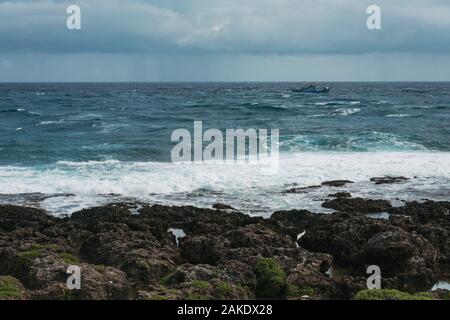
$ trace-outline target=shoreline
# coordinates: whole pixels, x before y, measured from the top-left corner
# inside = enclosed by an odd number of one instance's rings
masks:
[[[349,192],[355,197],[389,200],[396,207],[408,202],[429,200],[438,201],[448,201],[450,193],[450,179],[447,168],[450,153],[431,164],[429,157],[419,161],[408,154],[401,153],[402,158],[395,161],[379,153],[375,159],[364,153],[347,164],[348,156],[327,158],[326,162],[318,163],[319,158],[309,158],[307,163],[296,158],[280,167],[280,172],[275,176],[262,173],[258,168],[250,165],[221,167],[216,165],[178,165],[167,163],[162,169],[149,164],[93,163],[86,167],[83,163],[73,164],[68,168],[53,168],[42,172],[25,168],[16,175],[16,168],[12,167],[0,174],[4,181],[0,187],[8,193],[0,193],[0,204],[10,204],[40,208],[54,215],[68,215],[79,210],[118,202],[180,206],[190,205],[202,208],[209,208],[216,202],[233,204],[235,208],[250,215],[269,217],[273,211],[300,208],[315,212],[328,213],[332,211],[322,206],[323,201],[336,192]],[[350,180],[354,183],[338,186],[326,185],[330,179]],[[365,161],[372,160],[370,165]],[[414,167],[409,166],[414,161]]]
[[[422,203],[413,202],[394,208],[389,201],[355,198],[344,192],[338,192],[322,205],[338,211],[330,214],[316,214],[306,210],[276,211],[268,218],[249,216],[223,204],[217,204],[214,209],[197,208],[192,206],[174,207],[158,205],[142,206],[135,215],[130,204],[120,203],[86,209],[73,213],[70,217],[56,218],[39,209],[0,204],[0,298],[7,299],[220,299],[376,299],[449,299],[449,291],[440,289],[429,291],[437,282],[450,280],[450,202],[426,201]],[[81,267],[81,290],[68,290],[66,286],[66,271],[69,264]],[[381,270],[381,288],[386,290],[367,290],[367,268],[371,265],[378,265]],[[10,291],[1,290],[8,282]],[[388,214],[382,217],[375,215],[381,212]]]

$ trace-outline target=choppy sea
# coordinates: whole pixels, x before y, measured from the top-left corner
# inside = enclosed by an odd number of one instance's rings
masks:
[[[0,87],[0,202],[38,206],[56,215],[67,214],[82,208],[118,201],[183,205],[209,206],[217,202],[223,202],[250,214],[267,216],[275,210],[301,208],[326,213],[321,204],[330,194],[344,189],[356,196],[388,199],[399,205],[405,201],[428,199],[450,200],[450,83],[327,83],[333,89],[327,94],[293,93],[293,89],[301,87],[302,83],[94,83],[60,84],[36,83],[24,84],[2,83]],[[268,174],[256,167],[246,164],[225,165],[216,163],[197,165],[171,163],[170,155],[175,143],[171,142],[171,133],[178,128],[193,130],[193,121],[202,121],[204,129],[215,128],[224,131],[231,128],[280,129],[280,167],[277,174]],[[282,193],[288,188],[314,185],[333,179],[347,179],[356,182],[343,188],[322,187],[299,194]],[[375,185],[369,178],[383,175],[400,175],[411,179],[399,184]]]

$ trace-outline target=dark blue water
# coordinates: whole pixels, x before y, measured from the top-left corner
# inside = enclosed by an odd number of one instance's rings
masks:
[[[170,136],[173,129],[185,127],[192,130],[193,120],[202,120],[205,128],[279,128],[282,142],[281,151],[321,150],[328,151],[419,150],[424,149],[450,151],[450,83],[342,83],[330,84],[333,88],[329,94],[310,94],[292,93],[291,89],[302,85],[289,83],[239,83],[233,84],[216,83],[212,84],[0,84],[0,165],[20,164],[25,165],[46,164],[62,160],[79,161],[116,159],[122,161],[170,161]]]
[[[292,185],[306,186],[332,179],[349,179],[356,182],[345,190],[357,196],[403,200],[450,199],[450,83],[328,83],[333,88],[329,94],[311,94],[293,93],[292,89],[302,87],[301,83],[128,83],[90,84],[0,84],[0,202],[18,203],[43,207],[55,213],[69,213],[82,207],[114,201],[137,201],[208,206],[215,202],[225,202],[250,213],[265,215],[276,209],[305,208],[321,212],[320,205],[328,194],[339,190],[318,189],[302,195],[288,195],[281,192]],[[202,166],[181,166],[170,163],[171,149],[175,144],[170,141],[172,131],[179,128],[193,129],[193,121],[203,121],[203,128],[279,129],[281,158],[279,173],[269,176],[250,166],[220,166],[209,164]],[[372,177],[386,174],[407,176],[410,180],[404,184],[375,186],[368,180]]]

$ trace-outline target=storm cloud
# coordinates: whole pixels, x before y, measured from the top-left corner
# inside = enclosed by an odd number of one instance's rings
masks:
[[[20,1],[0,1],[0,81],[7,81],[109,81],[272,80],[417,80],[447,80],[450,63],[446,62],[450,52],[450,3],[446,0],[398,0],[201,0],[106,0],[54,1],[48,0]],[[370,31],[366,26],[366,7],[376,3],[382,10],[382,29]],[[66,26],[66,8],[73,3],[81,7],[82,30],[68,30]],[[311,61],[320,66],[320,70],[314,69]]]

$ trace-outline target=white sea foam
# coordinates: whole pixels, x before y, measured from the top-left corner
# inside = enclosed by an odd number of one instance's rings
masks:
[[[390,133],[371,131],[373,132],[367,132],[357,135],[338,136],[332,135],[317,135],[313,134],[303,135],[296,135],[292,136],[287,139],[280,142],[280,146],[282,150],[286,150],[290,152],[319,151],[325,150],[344,151],[405,151],[420,150],[427,151],[426,147],[417,143],[409,141],[403,137]]]
[[[339,108],[341,109],[336,109],[336,113],[337,111],[339,115],[341,115],[346,116],[357,113],[361,111],[361,109],[357,108]]]
[[[386,115],[386,117],[391,118],[397,118],[410,117],[410,115],[408,114],[390,114]]]
[[[315,102],[314,105],[319,106],[328,106],[345,105],[357,105],[361,103],[360,101],[328,101],[326,102]]]
[[[64,122],[64,119],[60,119],[62,120],[54,121],[43,121],[39,122],[40,123],[36,125],[46,125],[55,124],[59,124]]]
[[[399,197],[403,199],[438,198],[448,198],[450,185],[450,152],[368,152],[364,153],[304,152],[305,153],[281,154],[279,174],[273,175],[267,174],[258,166],[246,164],[226,165],[215,163],[209,163],[197,165],[154,162],[122,162],[114,160],[102,161],[75,162],[61,161],[49,168],[0,166],[0,190],[5,194],[31,193],[60,194],[71,194],[75,196],[64,196],[46,199],[41,205],[54,212],[69,213],[79,208],[106,203],[112,199],[104,194],[116,195],[117,199],[126,198],[163,203],[205,205],[209,205],[216,201],[225,201],[238,208],[266,212],[279,209],[298,208],[306,208],[323,211],[319,206],[323,199],[330,191],[322,188],[305,195],[282,195],[281,191],[294,184],[302,186],[315,185],[327,180],[340,179],[349,179],[356,183],[345,188],[355,195],[390,198]],[[368,180],[372,177],[388,174],[405,176],[413,179],[402,184],[376,186]]]
[[[315,114],[311,115],[307,115],[307,117],[325,117],[329,115],[327,114]],[[301,117],[303,117],[302,115]]]

